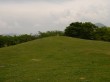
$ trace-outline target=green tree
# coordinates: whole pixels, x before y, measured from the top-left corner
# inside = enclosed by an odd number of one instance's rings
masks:
[[[74,22],[76,23],[71,23],[65,30],[65,35],[68,36],[81,38],[88,39],[93,39],[93,35],[96,30],[98,27],[93,24],[89,22],[81,23],[83,22]]]
[[[94,39],[94,34],[96,31],[97,28],[99,28],[90,22],[86,22],[82,24],[82,27],[81,32],[82,30],[81,34],[81,38],[88,39]]]
[[[107,27],[100,27],[102,28],[97,28],[97,29],[94,36],[95,39],[98,40],[110,41],[110,32]]]
[[[82,22],[74,22],[76,23],[71,23],[67,28],[66,26],[65,33],[66,36],[75,37],[80,37],[81,33],[82,29],[81,31],[82,27]]]

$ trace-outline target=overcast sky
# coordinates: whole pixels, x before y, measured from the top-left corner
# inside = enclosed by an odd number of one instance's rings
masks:
[[[36,33],[39,31],[57,30],[63,30],[72,22],[80,21],[85,22],[102,23],[108,26],[110,26],[110,0],[0,0],[0,34],[19,33],[17,34],[26,33]]]

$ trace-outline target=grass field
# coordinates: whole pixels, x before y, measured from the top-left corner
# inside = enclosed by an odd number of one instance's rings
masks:
[[[0,82],[110,82],[110,42],[106,42],[96,41],[85,40],[67,37],[63,37],[57,36],[55,37],[50,37],[36,40],[21,44],[14,46],[2,48],[0,50]]]

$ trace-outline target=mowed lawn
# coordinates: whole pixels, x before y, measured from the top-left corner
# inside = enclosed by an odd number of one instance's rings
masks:
[[[57,37],[51,37],[40,39],[39,39],[25,43],[14,46],[2,48],[0,48],[0,82],[110,82],[110,42],[94,41],[79,39],[75,38],[65,37],[55,36]]]

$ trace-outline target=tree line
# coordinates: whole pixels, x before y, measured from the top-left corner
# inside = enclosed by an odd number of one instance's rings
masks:
[[[110,28],[105,26],[103,27],[99,27],[94,24],[90,22],[84,22],[86,23],[78,22],[73,22],[75,23],[71,23],[67,28],[66,26],[65,33],[66,37],[67,36],[79,38],[93,40],[99,40],[106,41],[110,41]]]
[[[29,34],[31,35],[27,34],[17,35],[9,36],[11,35],[0,35],[0,48],[3,47],[14,45],[22,43],[33,40],[46,37],[53,36],[66,36],[78,38],[84,39],[95,40],[109,41],[110,43],[110,28],[105,26],[103,27],[99,27],[94,24],[90,22],[84,22],[86,23],[78,22],[74,22],[72,23],[67,27],[66,28],[64,31],[54,31],[40,32],[37,34],[33,35]]]
[[[0,47],[4,47],[14,45],[25,42],[30,41],[36,39],[36,36],[32,35],[25,34],[23,35],[17,35],[19,36],[15,35],[14,36],[6,35],[0,35]]]
[[[40,32],[37,34],[33,35],[29,34],[15,35],[11,36],[12,35],[0,35],[0,48],[3,47],[5,47],[18,44],[22,43],[33,40],[45,37],[54,36],[59,35],[60,36],[64,34],[62,31],[48,31],[46,32]]]

